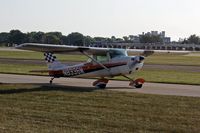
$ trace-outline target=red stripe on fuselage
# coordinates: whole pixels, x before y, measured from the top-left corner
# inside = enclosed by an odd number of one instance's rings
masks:
[[[97,64],[87,63],[82,66],[80,66],[83,70],[84,73],[82,73],[82,74],[86,73],[101,70],[99,69],[104,69],[101,65]],[[59,77],[67,76],[63,73],[63,70],[50,70],[49,73],[50,76]],[[117,63],[107,63],[103,64],[105,67],[110,68],[120,66],[125,65],[128,63],[126,62],[119,62]],[[69,76],[76,76],[76,73],[75,75],[72,74],[72,75]],[[74,69],[72,68],[74,67],[70,67],[70,69]],[[77,68],[77,66],[76,66],[73,68]]]
[[[50,70],[49,73],[50,76],[59,77],[64,76],[63,71],[64,70]]]
[[[94,69],[103,68],[100,64],[96,64],[88,63],[89,64],[84,64],[86,65],[82,66],[83,71],[94,70]],[[103,64],[104,66],[109,68],[118,66],[125,65],[128,63],[126,62],[119,62],[117,63],[107,63]]]

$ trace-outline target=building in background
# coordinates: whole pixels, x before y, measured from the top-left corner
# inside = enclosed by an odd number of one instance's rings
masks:
[[[133,43],[140,43],[140,37],[139,36],[129,35],[129,40]]]
[[[142,43],[140,41],[140,37],[144,35],[157,36],[159,36],[162,40],[163,43],[171,43],[171,37],[166,37],[165,31],[160,32],[156,31],[153,31],[149,32],[146,33],[144,31],[143,33],[138,35],[139,36],[129,35],[129,40],[134,43]]]

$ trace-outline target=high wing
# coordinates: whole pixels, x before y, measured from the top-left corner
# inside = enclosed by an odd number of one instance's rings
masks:
[[[42,52],[49,52],[63,54],[79,54],[83,52],[87,52],[89,54],[104,54],[108,52],[110,50],[107,48],[101,48],[91,47],[75,46],[61,45],[49,44],[45,44],[29,43],[26,43],[16,46],[17,49],[28,50]]]
[[[124,49],[106,48],[89,47],[79,46],[72,46],[64,45],[46,44],[29,43],[26,43],[16,46],[17,49],[29,50],[33,51],[44,52],[49,52],[63,54],[71,54],[75,55],[76,54],[80,54],[84,52],[88,53],[86,54],[97,55],[104,55],[108,52],[112,50],[121,50],[125,51]],[[137,54],[145,56],[149,56],[155,53],[168,53],[183,54],[187,54],[191,52],[189,51],[180,51],[162,50],[152,50],[134,49],[126,49],[127,53],[131,55],[137,55]]]
[[[127,49],[128,54],[130,55],[134,55],[139,54],[147,57],[148,56],[152,55],[153,54],[159,53],[160,54],[188,54],[192,52],[190,51],[182,51],[168,50],[151,50],[137,49]]]

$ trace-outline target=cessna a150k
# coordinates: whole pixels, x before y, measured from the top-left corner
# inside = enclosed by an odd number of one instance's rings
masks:
[[[145,56],[151,55],[155,52],[176,53],[184,53],[188,51],[175,51],[157,50],[151,51],[153,50],[146,50],[130,49],[124,50],[126,49],[103,48],[89,47],[71,46],[63,45],[39,44],[31,43],[25,43],[20,45],[15,48],[19,49],[35,51],[43,52],[48,66],[48,70],[39,70],[34,72],[47,72],[51,77],[50,83],[52,83],[54,78],[67,77],[80,77],[85,78],[94,77],[98,77],[99,79],[92,83],[94,87],[101,88],[105,88],[109,80],[106,78],[112,78],[116,76],[122,76],[126,78],[130,81],[129,85],[136,88],[141,88],[145,80],[141,78],[135,80],[127,76],[139,70],[143,67]],[[81,54],[86,56],[89,58],[87,62],[71,66],[63,64],[57,60],[55,54]],[[138,53],[141,55],[133,56],[128,56],[128,52],[131,53]]]

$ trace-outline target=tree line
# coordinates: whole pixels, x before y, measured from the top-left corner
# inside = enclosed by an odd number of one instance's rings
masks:
[[[4,45],[7,44],[14,44],[31,43],[44,43],[49,44],[74,45],[83,45],[84,43],[89,44],[93,43],[94,39],[88,36],[84,36],[80,33],[77,32],[69,34],[68,36],[62,35],[62,33],[60,32],[50,32],[46,33],[42,32],[32,32],[24,33],[19,30],[11,30],[9,33],[5,32],[0,33],[0,44]]]
[[[52,44],[71,45],[77,45],[79,46],[84,45],[88,46],[92,44],[104,43],[108,43],[119,42],[117,43],[125,42],[124,40],[120,38],[116,38],[115,36],[110,37],[112,38],[100,37],[96,37],[84,36],[83,34],[76,32],[71,33],[68,35],[67,36],[62,34],[61,32],[49,32],[45,33],[40,31],[38,32],[32,32],[24,33],[19,30],[12,30],[9,32],[4,32],[0,33],[0,45],[4,45],[6,46],[8,44],[12,45],[13,44],[32,43],[39,43]]]
[[[200,37],[194,34],[192,35],[188,38],[185,39],[180,43],[185,44],[196,44],[200,45]]]
[[[83,45],[88,46],[92,44],[111,43],[133,43],[132,36],[125,36],[122,38],[116,38],[115,36],[109,37],[111,38],[101,37],[96,37],[84,36],[83,34],[76,32],[71,33],[68,35],[67,36],[62,34],[61,32],[46,32],[48,33],[40,32],[32,32],[24,33],[19,30],[12,30],[9,32],[1,32],[0,35],[0,45],[5,45],[6,47],[9,43],[11,45],[15,44],[30,43],[41,43],[52,44],[71,45],[77,45],[79,46]],[[163,41],[160,36],[150,35],[140,35],[139,38],[139,42],[142,43],[163,43]],[[195,35],[191,35],[189,38],[185,39],[180,43],[184,44],[200,44],[200,37]]]

